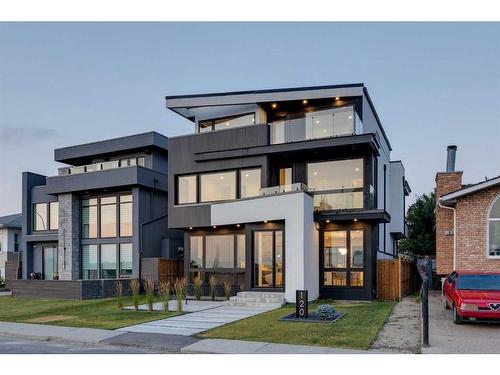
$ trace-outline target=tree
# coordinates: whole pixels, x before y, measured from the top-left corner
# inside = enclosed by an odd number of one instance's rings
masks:
[[[430,193],[429,195],[425,194],[418,196],[416,202],[411,205],[408,210],[406,219],[408,227],[408,237],[399,241],[399,251],[402,253],[411,253],[422,256],[427,255],[435,255],[435,218],[436,198],[434,193]]]

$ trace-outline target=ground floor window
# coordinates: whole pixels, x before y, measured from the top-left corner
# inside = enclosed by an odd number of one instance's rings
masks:
[[[335,230],[323,232],[323,285],[326,287],[364,287],[364,230],[360,229],[355,230]]]
[[[213,235],[191,235],[189,239],[189,278],[192,283],[196,277],[200,277],[204,283],[208,283],[211,276],[215,277],[217,284],[221,284],[226,281],[230,282],[234,285],[243,285],[245,282],[245,234],[215,234]]]
[[[54,280],[58,278],[58,250],[56,246],[43,246],[43,278],[46,280]]]
[[[81,249],[82,269],[82,279],[86,280],[91,279],[102,279],[125,278],[130,277],[132,273],[132,243],[121,243],[119,244],[97,244],[83,245]]]

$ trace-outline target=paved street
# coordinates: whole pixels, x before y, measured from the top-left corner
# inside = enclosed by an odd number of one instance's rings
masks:
[[[116,346],[93,344],[70,343],[66,342],[47,341],[31,340],[4,336],[0,336],[0,354],[136,354],[157,353],[162,352],[150,349],[146,350],[134,347]]]
[[[473,354],[486,353],[500,353],[500,324],[468,323],[460,325],[455,325],[452,320],[452,315],[451,310],[446,310],[441,306],[440,297],[440,291],[431,291],[429,297],[430,337],[430,348],[422,348],[422,353],[469,353]]]

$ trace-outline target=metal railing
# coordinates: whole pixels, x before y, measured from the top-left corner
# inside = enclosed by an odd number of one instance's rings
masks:
[[[293,183],[295,184],[280,185],[278,186],[268,187],[260,189],[259,194],[261,196],[275,195],[278,194],[292,192],[304,191],[308,191],[308,186],[302,183]]]
[[[126,158],[119,160],[106,161],[90,164],[78,166],[58,168],[58,176],[79,174],[98,171],[114,169],[125,167],[134,166],[145,166],[145,157],[133,157],[131,158]]]

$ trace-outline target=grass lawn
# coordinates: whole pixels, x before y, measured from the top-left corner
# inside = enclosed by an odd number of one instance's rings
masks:
[[[344,316],[334,323],[305,323],[277,321],[282,317],[295,311],[295,305],[288,305],[278,309],[207,331],[198,335],[202,338],[216,338],[233,339],[279,343],[322,346],[358,349],[367,349],[383,325],[393,309],[395,302],[383,302],[379,301],[363,303],[333,303],[329,301],[321,301],[321,303],[328,303],[334,305],[339,312],[346,312]],[[309,304],[310,311],[314,310],[319,304]]]
[[[116,298],[99,299],[78,301],[72,300],[42,299],[14,297],[0,297],[0,321],[9,322],[38,323],[62,326],[96,328],[103,329],[114,329],[173,316],[176,312],[154,312],[122,310],[118,311]],[[132,299],[128,297],[123,297],[124,306],[132,306]],[[145,303],[144,297],[142,297],[141,304]]]

